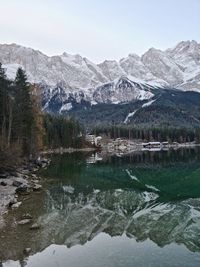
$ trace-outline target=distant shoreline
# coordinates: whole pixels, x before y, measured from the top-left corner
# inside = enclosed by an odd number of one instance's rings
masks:
[[[90,152],[101,151],[109,153],[114,151],[118,151],[125,152],[124,154],[126,154],[126,152],[130,153],[136,151],[157,151],[172,149],[186,148],[195,147],[199,147],[200,145],[200,144],[190,143],[184,143],[170,144],[163,148],[146,148],[142,147],[142,143],[135,143],[135,147],[133,148],[122,150],[119,148],[120,146],[116,148],[110,149],[109,148],[108,144],[105,145],[105,144],[100,148],[93,147],[81,148],[62,148],[49,149],[41,152],[42,155],[55,154],[61,154],[79,152]]]

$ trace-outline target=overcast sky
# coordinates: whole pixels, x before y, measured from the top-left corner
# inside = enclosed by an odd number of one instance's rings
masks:
[[[95,62],[99,62],[108,59],[118,59],[126,56],[130,53],[136,53],[140,55],[151,47],[162,49],[174,46],[178,42],[184,40],[195,40],[200,42],[200,0],[0,0],[0,43],[15,43],[34,48],[39,50],[48,55],[62,54],[64,52],[75,54],[80,54],[87,57]]]

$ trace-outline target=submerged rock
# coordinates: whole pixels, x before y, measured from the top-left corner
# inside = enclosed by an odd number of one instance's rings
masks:
[[[10,176],[15,177],[19,177],[20,176],[18,172],[16,171],[11,171],[9,172]]]
[[[19,181],[15,180],[15,182],[14,180],[12,185],[16,187],[20,187],[23,183]]]
[[[33,187],[33,191],[38,191],[42,189],[42,186],[39,184],[35,184]]]
[[[31,174],[31,176],[30,174],[31,178],[36,179],[38,179],[36,174]]]
[[[31,221],[31,219],[24,219],[20,221],[19,220],[18,225],[22,225],[29,224]]]
[[[12,208],[18,208],[22,203],[23,202],[18,202],[14,204],[13,203]]]
[[[28,193],[28,186],[23,184],[24,185],[19,186],[16,190],[16,193]]]
[[[33,224],[30,228],[32,230],[37,230],[41,228],[42,227],[38,224],[37,223]]]
[[[23,169],[19,172],[24,175],[29,175],[30,171],[27,169]]]
[[[39,183],[39,180],[37,178],[36,180],[32,180],[33,183],[35,184]]]
[[[39,184],[40,177],[38,177],[36,173],[39,169],[41,167],[46,164],[47,165],[50,161],[46,159],[39,158],[39,165],[33,160],[29,162],[25,161],[21,166],[14,166],[11,168],[0,168],[0,221],[1,219],[1,215],[4,214],[7,208],[12,208],[14,209],[19,207],[22,203],[17,201],[17,195],[25,195],[29,194],[33,191],[39,191],[42,189],[42,185]],[[29,215],[24,215],[23,219],[32,219],[32,217],[29,213]]]
[[[25,219],[32,219],[33,218],[31,214],[27,213],[26,213],[22,215],[22,218]]]
[[[8,205],[10,207],[12,207],[12,205],[17,203],[17,198],[13,198],[12,201],[11,199]]]

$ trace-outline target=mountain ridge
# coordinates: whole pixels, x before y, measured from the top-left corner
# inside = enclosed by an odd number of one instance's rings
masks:
[[[146,83],[153,83],[165,86],[181,88],[184,90],[193,90],[200,91],[200,44],[193,40],[179,42],[175,47],[167,49],[163,51],[158,49],[152,48],[145,52],[141,57],[133,53],[118,61],[114,60],[106,60],[98,64],[94,63],[85,57],[78,54],[72,55],[65,52],[62,55],[48,56],[38,50],[36,50],[15,44],[0,44],[0,61],[8,70],[8,77],[13,78],[16,69],[19,65],[26,70],[30,82],[39,83],[45,83],[50,86],[55,86],[62,82],[64,89],[71,89],[75,90],[92,88],[114,80],[122,76],[129,75],[134,78],[142,80]]]

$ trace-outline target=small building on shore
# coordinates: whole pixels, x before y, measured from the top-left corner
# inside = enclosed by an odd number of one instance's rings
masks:
[[[145,148],[154,149],[152,148],[159,149],[168,148],[169,146],[169,142],[165,141],[166,142],[154,142],[142,143],[143,148]]]
[[[93,146],[97,147],[101,147],[101,143],[102,137],[101,136],[91,135],[86,135],[85,139],[89,144],[90,142]]]

